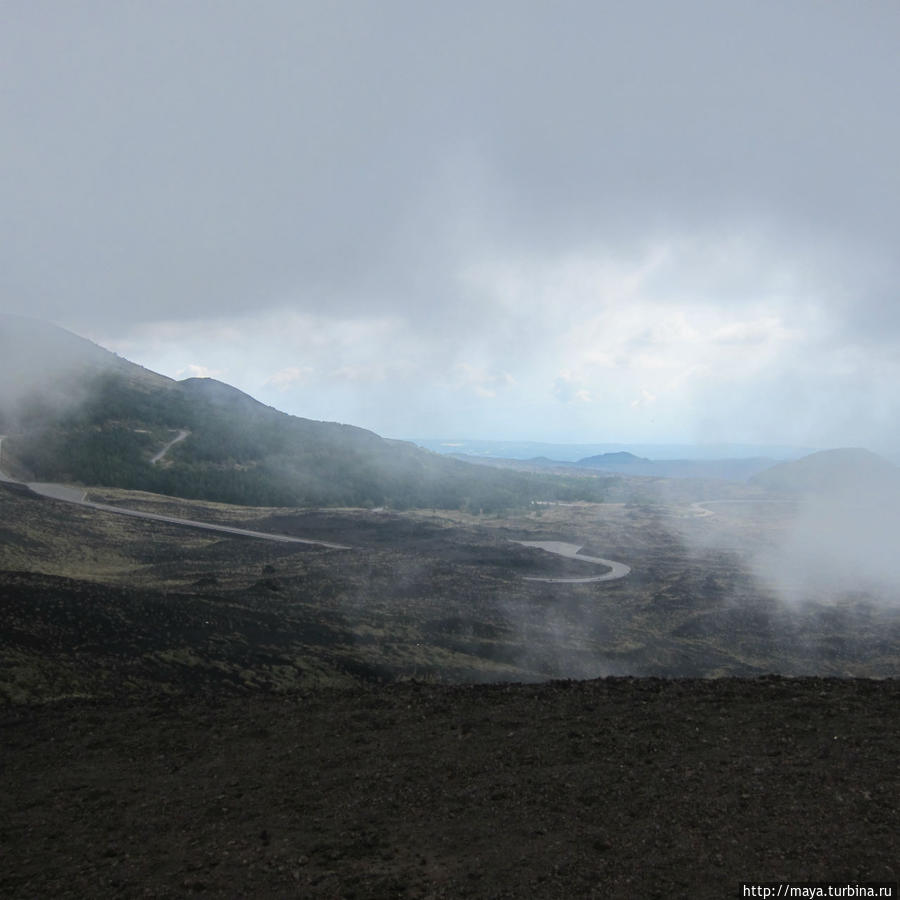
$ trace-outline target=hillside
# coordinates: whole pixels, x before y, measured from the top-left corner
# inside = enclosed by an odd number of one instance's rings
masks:
[[[709,478],[738,481],[744,481],[773,464],[771,459],[761,457],[710,459],[648,459],[626,452],[600,454],[578,460],[574,467],[662,478]]]
[[[580,466],[601,466],[614,465],[628,465],[636,463],[645,463],[651,461],[647,459],[626,451],[621,451],[617,452],[609,452],[591,456],[578,460],[576,464]]]
[[[276,692],[414,677],[450,682],[525,681],[618,674],[693,677],[764,674],[891,677],[900,665],[900,614],[893,589],[876,590],[854,581],[837,602],[785,604],[754,575],[756,559],[773,557],[772,544],[782,542],[790,504],[718,502],[712,515],[675,516],[676,510],[614,503],[549,506],[524,515],[488,517],[451,513],[339,510],[257,509],[109,489],[90,489],[89,498],[106,504],[350,547],[275,542],[133,518],[36,495],[20,485],[0,485],[0,702],[40,702],[70,696],[124,699],[182,693]],[[605,583],[546,583],[532,578],[558,579],[598,574],[594,566],[517,543],[561,540],[580,544],[586,555],[607,557],[632,567],[629,576]]]
[[[541,456],[522,459],[487,456],[471,456],[460,453],[448,454],[454,458],[470,463],[521,472],[550,473],[572,477],[597,476],[605,477],[624,476],[649,483],[651,479],[707,480],[745,482],[754,475],[771,467],[775,460],[763,457],[710,459],[649,459],[626,452],[615,452],[586,457],[573,462]]]
[[[52,332],[53,366],[35,352],[6,357],[3,462],[19,476],[84,481],[95,507],[64,502],[15,483],[0,484],[0,732],[0,838],[7,853],[0,877],[2,897],[146,896],[412,898],[723,897],[749,879],[896,881],[900,830],[896,757],[900,618],[895,589],[852,580],[837,597],[787,602],[758,575],[792,531],[795,505],[745,485],[722,483],[704,506],[691,480],[563,478],[466,465],[350,426],[289,417],[218,381],[165,379],[76,338]],[[498,504],[594,488],[618,492],[629,502],[537,504],[526,513],[501,517],[380,509],[381,503]],[[251,530],[256,537],[122,515],[113,506]],[[625,562],[630,574],[605,584],[570,580],[594,571],[590,555]],[[279,505],[262,508],[183,498],[204,495],[220,499],[270,497]],[[571,541],[585,549],[581,559],[556,557],[535,545]],[[361,500],[374,509],[296,509]],[[289,534],[308,544],[260,539]]]
[[[603,481],[485,470],[429,452],[405,442],[387,440],[353,425],[314,421],[284,414],[219,381],[197,378],[175,381],[124,360],[98,346],[54,326],[4,315],[0,323],[0,433],[7,433],[3,463],[22,480],[57,481],[143,490],[169,495],[251,505],[458,508],[489,512],[528,505],[534,499],[603,499]],[[162,460],[153,458],[171,443]],[[171,442],[185,430],[188,434],[176,443]]]
[[[900,493],[900,468],[872,452],[857,448],[843,448],[817,452],[796,460],[780,463],[757,474],[750,480],[753,485],[772,491],[794,495],[815,495],[821,498],[850,500],[895,497]]]

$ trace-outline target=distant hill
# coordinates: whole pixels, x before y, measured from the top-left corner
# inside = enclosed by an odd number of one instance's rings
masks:
[[[603,499],[599,481],[489,470],[435,454],[407,442],[387,440],[361,427],[289,416],[220,381],[198,378],[176,381],[129,362],[95,344],[52,325],[18,317],[0,316],[0,434],[7,434],[3,447],[5,464],[26,480],[73,482],[144,490],[183,497],[263,506],[369,506],[461,508],[488,513],[527,505],[534,499]],[[190,432],[156,464],[152,458],[182,430]]]
[[[654,476],[660,478],[707,478],[737,481],[745,481],[757,473],[773,465],[773,460],[768,458],[700,459],[647,459],[635,456],[630,459],[605,461],[604,456],[631,456],[631,454],[605,454],[601,457],[593,457],[588,460],[579,461],[576,466],[594,468],[634,475]]]
[[[754,476],[750,483],[767,490],[793,494],[812,494],[839,499],[852,499],[856,497],[870,499],[900,492],[900,468],[872,452],[857,448],[843,448],[817,452],[796,460],[777,464]]]
[[[618,452],[609,452],[591,456],[578,460],[576,464],[580,466],[599,466],[603,467],[613,465],[630,465],[634,463],[642,463],[650,462],[650,460],[626,451],[620,451]]]
[[[589,456],[572,463],[551,463],[556,466],[565,465],[575,469],[588,469],[637,476],[664,478],[722,479],[736,481],[744,481],[773,464],[773,460],[768,458],[750,457],[719,459],[653,459],[642,457],[627,451],[616,451]]]
[[[526,461],[542,458],[559,462],[573,463],[592,456],[625,451],[653,461],[672,460],[695,461],[708,461],[759,458],[769,458],[773,462],[805,456],[819,448],[784,445],[757,445],[726,443],[669,444],[623,443],[588,443],[573,444],[526,441],[501,441],[460,438],[440,438],[410,437],[413,442],[427,449],[444,454],[457,454],[472,457]]]
[[[747,457],[720,459],[652,459],[639,456],[628,451],[612,451],[585,457],[573,462],[541,456],[524,459],[506,458],[487,456],[471,456],[454,452],[453,458],[477,464],[519,471],[542,472],[577,475],[595,474],[632,476],[656,479],[683,479],[745,482],[754,475],[771,467],[775,461],[771,458],[757,457]]]

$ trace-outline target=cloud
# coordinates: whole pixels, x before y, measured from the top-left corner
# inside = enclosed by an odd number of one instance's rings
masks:
[[[458,386],[471,391],[481,398],[490,399],[496,398],[499,392],[516,384],[515,379],[507,372],[487,369],[483,367],[460,362],[456,368]]]
[[[176,378],[194,377],[199,378],[219,378],[227,374],[226,370],[211,369],[202,365],[190,364],[176,371]]]
[[[297,367],[299,366],[290,366],[279,370],[267,378],[264,383],[265,385],[272,386],[283,391],[293,386],[306,384],[311,380],[314,374],[314,369],[309,366]]]
[[[0,98],[0,183],[6,214],[0,224],[0,290],[5,308],[50,319],[169,374],[200,364],[295,411],[350,420],[361,412],[378,431],[418,420],[441,432],[520,425],[537,438],[566,433],[590,441],[598,428],[667,441],[689,439],[708,426],[775,441],[787,430],[808,442],[900,440],[895,392],[900,335],[898,175],[900,124],[892,114],[900,60],[889,38],[900,26],[900,7],[893,4],[725,4],[709,1],[539,5],[490,0],[474,11],[464,4],[304,4],[273,0],[249,12],[239,5],[74,3],[16,5],[0,36],[6,88]],[[472,398],[498,401],[482,420]],[[829,405],[835,397],[854,414],[837,417]],[[653,421],[643,401],[643,390],[657,398]]]
[[[644,389],[641,389],[640,396],[631,401],[631,406],[634,408],[645,406],[651,406],[655,404],[657,400],[657,396]]]
[[[384,382],[393,379],[401,379],[407,368],[401,365],[396,366],[385,363],[376,362],[367,364],[345,365],[339,367],[328,373],[331,378],[352,383]]]
[[[565,404],[576,402],[585,403],[591,403],[592,399],[590,391],[583,387],[583,383],[568,372],[564,372],[553,381],[552,394],[557,400]]]
[[[721,344],[750,344],[758,346],[774,340],[783,340],[789,336],[779,317],[775,316],[766,316],[752,321],[738,321],[730,322],[715,329],[710,336],[711,341]]]

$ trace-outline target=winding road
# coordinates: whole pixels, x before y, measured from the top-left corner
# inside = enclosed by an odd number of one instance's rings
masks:
[[[0,435],[0,481],[22,484],[38,495],[116,514],[221,533],[285,543],[293,543],[318,546],[335,550],[351,550],[349,546],[330,542],[300,538],[283,534],[264,532],[141,511],[89,501],[85,488],[73,485],[37,482],[23,483],[7,474],[2,467],[2,443],[5,437]],[[523,576],[525,580],[549,583],[564,583],[575,584],[613,581],[627,576],[631,570],[629,566],[616,561],[580,554],[582,546],[558,541],[511,541],[524,546],[537,548],[563,557],[609,567],[611,571],[595,576],[571,577],[551,577]],[[176,439],[169,443],[152,461],[157,462],[173,444],[183,439],[190,433],[182,430]]]
[[[305,539],[283,534],[263,532],[246,529],[139,511],[88,501],[82,495],[82,499],[61,496],[40,489],[67,487],[60,485],[42,485],[28,484],[29,488],[46,496],[51,496],[96,509],[119,514],[217,532],[280,542],[314,545],[337,550],[350,550],[349,546],[317,540]]]
[[[28,483],[20,482],[2,470],[2,442],[4,436],[0,436],[0,480],[24,485],[38,495],[116,514],[227,534],[286,543],[293,543],[318,546],[336,550],[350,550],[349,546],[330,542],[300,538],[288,535],[264,532],[141,511],[88,501],[85,489],[72,485],[34,482]]]
[[[533,547],[567,558],[575,559],[609,567],[612,571],[596,576],[568,577],[549,577],[523,576],[525,580],[549,583],[590,583],[616,580],[626,577],[632,569],[623,563],[602,558],[580,554],[582,545],[556,541],[512,541],[516,543],[528,547]]]
[[[176,437],[165,445],[162,449],[151,458],[150,462],[155,465],[157,463],[162,460],[171,448],[173,446],[188,437],[190,433],[187,429],[181,429]]]
[[[715,511],[707,507],[711,504],[784,504],[788,505],[796,503],[796,498],[762,497],[755,497],[753,498],[727,498],[701,501],[692,503],[690,508],[694,513],[693,518],[699,518],[718,515]]]

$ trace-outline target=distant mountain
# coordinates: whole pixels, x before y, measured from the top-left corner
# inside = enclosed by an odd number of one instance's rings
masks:
[[[774,461],[768,458],[704,459],[660,459],[652,460],[635,457],[629,460],[597,463],[578,462],[578,466],[585,465],[626,474],[652,476],[663,478],[709,478],[736,481],[745,481],[757,473],[770,467]]]
[[[609,452],[591,456],[578,460],[576,464],[580,466],[603,467],[614,465],[630,465],[634,463],[643,463],[650,462],[650,460],[626,451],[621,451],[617,452]]]
[[[655,459],[639,456],[629,451],[610,451],[570,461],[560,458],[550,458],[543,455],[524,459],[489,456],[473,456],[458,452],[452,454],[453,458],[473,463],[520,471],[584,474],[622,475],[670,479],[674,478],[709,479],[745,482],[754,475],[771,467],[776,460],[766,457],[745,457],[714,459],[702,458],[680,459]]]
[[[768,458],[698,459],[650,459],[625,451],[598,454],[580,459],[576,462],[564,464],[572,468],[598,470],[610,473],[661,478],[721,479],[735,481],[745,481],[755,474],[771,466],[774,461]]]
[[[653,444],[633,443],[575,444],[526,441],[499,441],[479,439],[442,438],[409,438],[419,446],[439,453],[472,457],[526,461],[542,458],[558,462],[573,463],[592,456],[625,451],[651,461],[713,461],[743,459],[770,459],[769,465],[776,461],[799,458],[813,452],[816,448],[781,445],[715,444],[706,443],[690,444]]]
[[[751,478],[752,484],[768,490],[792,494],[810,494],[851,500],[855,498],[873,499],[900,492],[900,468],[872,452],[857,448],[843,448],[817,452],[796,460],[777,464]]]
[[[49,324],[11,316],[0,316],[0,434],[4,434],[4,464],[25,480],[73,482],[143,490],[184,497],[263,506],[370,506],[462,508],[488,512],[527,505],[533,499],[602,499],[602,486],[595,480],[558,478],[488,470],[426,451],[408,442],[387,440],[363,428],[289,416],[220,381],[198,378],[176,381],[129,362],[91,342]],[[170,443],[164,458],[154,462],[155,456]],[[174,444],[172,440],[183,430],[189,434]]]

